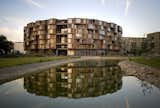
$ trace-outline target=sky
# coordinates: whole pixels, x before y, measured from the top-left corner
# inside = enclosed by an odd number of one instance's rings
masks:
[[[0,34],[4,34],[7,38],[9,40],[18,42],[19,41],[23,41],[23,29],[26,24],[30,22],[33,22],[37,20],[42,20],[52,18],[66,19],[67,18],[88,18],[101,20],[109,22],[113,22],[123,27],[123,36],[126,37],[143,37],[148,33],[160,31],[160,0],[0,0]]]

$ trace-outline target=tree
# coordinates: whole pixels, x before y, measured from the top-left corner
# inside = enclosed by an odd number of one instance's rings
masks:
[[[0,54],[7,54],[11,52],[13,48],[13,44],[14,46],[13,42],[7,40],[7,39],[4,35],[0,35]]]

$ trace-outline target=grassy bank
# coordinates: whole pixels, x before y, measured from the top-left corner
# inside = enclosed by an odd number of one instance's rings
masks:
[[[13,66],[17,65],[28,64],[41,62],[50,61],[64,59],[72,58],[71,57],[61,56],[47,56],[49,57],[45,56],[47,57],[19,57],[5,58],[0,58],[0,68],[5,67]]]
[[[135,62],[143,64],[154,67],[155,68],[156,68],[160,69],[160,56],[158,57],[142,57],[130,58],[130,60]]]

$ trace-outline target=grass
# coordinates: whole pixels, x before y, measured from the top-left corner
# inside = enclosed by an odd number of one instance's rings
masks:
[[[130,60],[135,62],[143,64],[154,67],[155,68],[156,68],[160,69],[160,56],[156,57],[140,57],[130,58]]]
[[[0,68],[5,67],[13,66],[17,65],[28,64],[41,62],[50,61],[64,59],[72,58],[71,57],[63,56],[46,56],[44,57],[19,57],[5,58],[0,58]]]

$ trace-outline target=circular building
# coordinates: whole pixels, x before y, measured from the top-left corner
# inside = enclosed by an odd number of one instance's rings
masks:
[[[24,44],[25,50],[29,53],[49,54],[56,55],[77,56],[94,56],[105,55],[109,53],[119,53],[121,48],[122,27],[114,23],[109,23],[107,22],[94,19],[74,18],[62,19],[58,19],[52,18],[54,19],[43,20],[29,23],[24,28]]]

